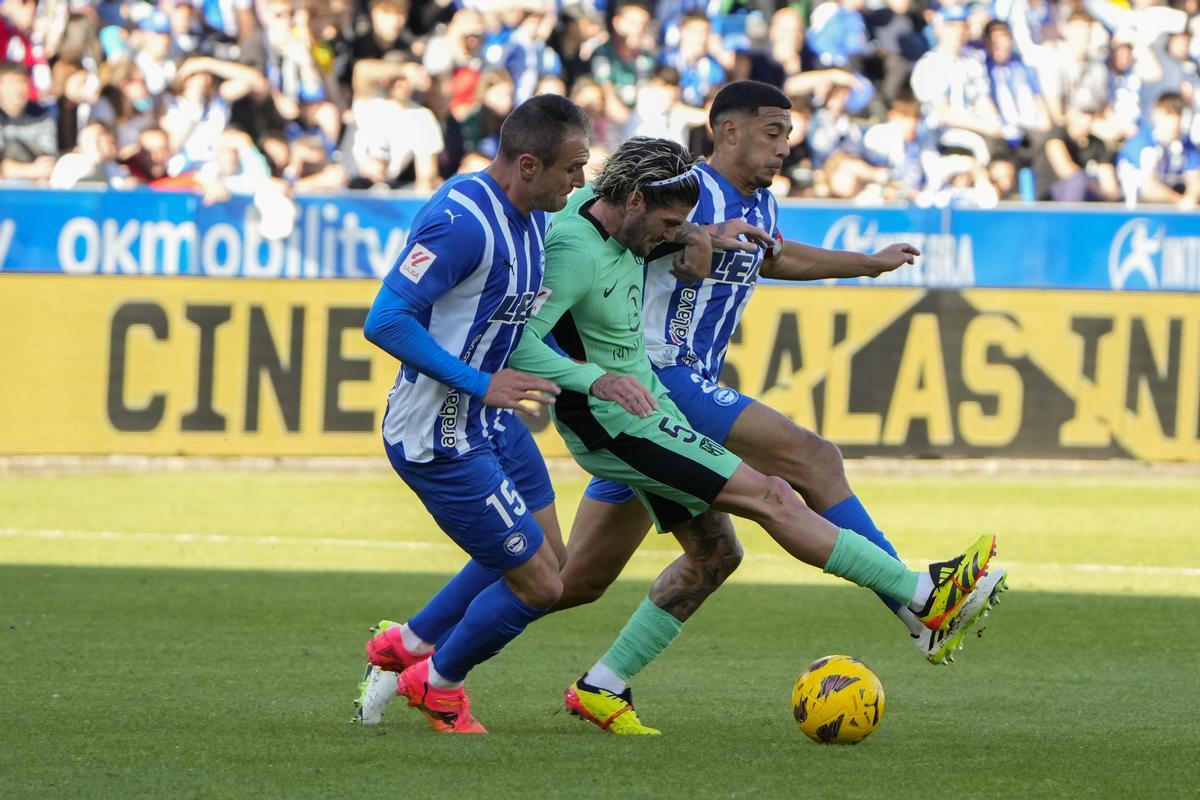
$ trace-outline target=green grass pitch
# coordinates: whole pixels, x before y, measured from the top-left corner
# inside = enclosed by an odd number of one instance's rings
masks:
[[[926,474],[862,477],[854,482],[868,507],[911,564],[954,553],[980,532],[995,530],[1013,589],[950,669],[927,666],[875,597],[791,561],[757,529],[740,526],[748,557],[734,579],[707,603],[668,652],[634,682],[640,712],[664,737],[609,737],[560,711],[562,689],[602,652],[675,548],[668,538],[650,537],[623,580],[599,603],[542,620],[470,679],[477,716],[492,730],[488,737],[437,737],[416,713],[394,703],[380,728],[368,731],[349,724],[367,626],[382,617],[404,618],[462,561],[399,481],[387,474],[181,472],[165,474],[7,476],[0,483],[0,798],[439,798],[1148,797],[1194,797],[1196,753],[1200,751],[1200,555],[1196,475],[987,477]],[[881,676],[888,704],[879,731],[857,748],[812,745],[793,725],[788,702],[792,682],[808,661],[831,652],[860,656]],[[570,473],[558,481],[561,520],[568,524],[584,481]]]

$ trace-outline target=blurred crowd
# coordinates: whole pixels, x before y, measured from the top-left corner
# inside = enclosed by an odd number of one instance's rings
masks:
[[[775,84],[793,100],[792,148],[774,188],[782,196],[831,198],[867,204],[894,201],[988,207],[1004,200],[1121,201],[1193,206],[1200,198],[1200,0],[982,0],[524,0],[0,0],[0,184],[65,187],[91,183],[195,190],[211,202],[241,193],[409,189],[427,193],[455,173],[480,169],[495,155],[501,123],[516,104],[539,92],[565,93],[594,120],[594,161],[632,134],[669,137],[708,154],[707,106],[724,82],[749,78]]]

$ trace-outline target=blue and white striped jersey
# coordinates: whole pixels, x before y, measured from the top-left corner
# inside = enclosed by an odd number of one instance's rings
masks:
[[[712,381],[718,379],[730,339],[756,286],[765,250],[760,246],[756,252],[714,252],[711,275],[697,284],[680,282],[669,273],[670,263],[650,263],[647,267],[644,302],[645,335],[649,357],[655,366],[686,365]],[[761,189],[747,197],[707,164],[700,164],[701,195],[688,220],[703,226],[741,217],[778,238],[778,203],[769,190]]]
[[[418,320],[441,347],[482,372],[493,373],[505,367],[534,306],[544,271],[544,240],[547,217],[542,211],[522,215],[492,178],[481,171],[453,179],[441,187],[414,219],[409,239],[395,266],[384,279],[386,285],[419,311]],[[417,462],[456,456],[486,445],[494,431],[503,430],[510,411],[486,407],[481,399],[447,386],[407,366],[402,366],[390,394],[383,429],[386,442],[402,448],[406,460]]]

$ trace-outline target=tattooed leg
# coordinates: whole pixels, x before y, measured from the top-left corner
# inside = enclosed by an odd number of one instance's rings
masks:
[[[743,554],[741,546],[736,537],[730,517],[724,513],[709,510],[674,533],[685,553],[664,569],[652,586],[649,597],[654,604],[682,622],[687,620],[739,565]]]

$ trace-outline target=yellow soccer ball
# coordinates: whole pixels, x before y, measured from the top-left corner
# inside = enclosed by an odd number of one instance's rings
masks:
[[[816,660],[799,676],[792,693],[793,714],[798,727],[814,742],[829,744],[856,744],[868,736],[878,725],[883,716],[885,704],[884,690],[877,676],[860,660],[846,655],[830,655]]]

